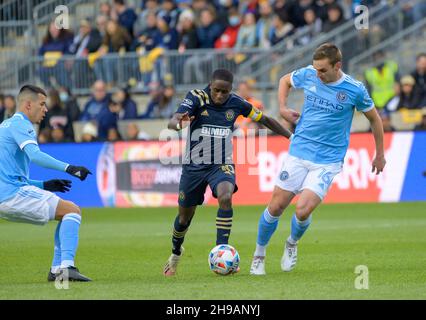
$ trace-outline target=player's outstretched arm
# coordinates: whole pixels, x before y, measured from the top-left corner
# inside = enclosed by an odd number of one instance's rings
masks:
[[[190,117],[188,112],[184,112],[186,113],[175,113],[168,123],[168,129],[179,131],[189,125],[190,123],[195,117],[193,116]]]
[[[383,125],[380,117],[375,107],[373,109],[363,113],[369,121],[371,126],[372,132],[374,136],[376,148],[376,154],[372,164],[372,172],[376,172],[378,174],[383,171],[385,166],[386,162],[384,154],[384,134]]]
[[[292,132],[282,126],[278,121],[273,118],[269,117],[264,114],[262,114],[262,116],[259,122],[269,129],[275,133],[283,136],[289,139],[291,138],[292,134]]]
[[[58,160],[41,151],[38,146],[38,145],[34,143],[30,143],[25,146],[23,150],[27,155],[29,157],[30,161],[36,164],[45,168],[52,169],[68,173],[73,176],[78,178],[82,181],[86,179],[87,175],[92,173],[85,167],[73,166]]]

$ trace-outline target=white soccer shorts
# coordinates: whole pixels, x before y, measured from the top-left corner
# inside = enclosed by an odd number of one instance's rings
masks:
[[[293,156],[289,155],[284,160],[282,168],[276,180],[276,186],[284,190],[297,194],[301,192],[305,189],[308,189],[316,193],[322,201],[326,195],[333,180],[336,175],[342,171],[343,162],[328,164],[317,164],[307,160],[303,160]]]
[[[14,197],[0,203],[0,217],[10,221],[27,223],[39,225],[45,225],[49,220],[54,220],[56,211],[60,198],[53,193],[33,186],[25,186],[20,188]]]

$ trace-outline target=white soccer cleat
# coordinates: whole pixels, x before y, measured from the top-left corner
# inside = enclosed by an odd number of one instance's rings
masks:
[[[250,270],[250,274],[253,275],[266,275],[265,268],[265,257],[263,256],[254,256],[252,262]]]
[[[281,260],[281,269],[286,272],[292,271],[291,270],[295,267],[297,260],[297,243],[295,244],[290,244],[287,240],[286,242],[283,256]]]
[[[163,274],[166,276],[173,276],[176,274],[177,270],[177,266],[184,252],[184,250],[182,246],[181,249],[181,253],[182,254],[178,255],[172,253],[169,258],[165,266],[164,267]]]

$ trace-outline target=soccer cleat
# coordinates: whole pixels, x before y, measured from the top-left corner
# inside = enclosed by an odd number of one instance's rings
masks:
[[[57,277],[58,273],[53,273],[50,271],[49,270],[48,276],[47,278],[48,282],[52,282],[56,280],[56,275]]]
[[[172,253],[164,267],[163,274],[166,276],[173,276],[175,275],[177,270],[177,266],[184,252],[184,248],[182,246],[181,249],[181,253],[182,254],[178,255]]]
[[[254,256],[252,262],[250,270],[250,274],[253,275],[266,275],[265,266],[265,257],[263,256]]]
[[[92,281],[91,279],[81,274],[77,268],[72,266],[70,266],[66,268],[60,268],[55,280],[59,280],[66,281],[66,280],[74,282],[87,282]]]
[[[281,260],[281,269],[286,272],[288,272],[292,270],[295,266],[297,261],[297,243],[295,244],[291,244],[287,241],[286,240],[285,248],[283,256]]]

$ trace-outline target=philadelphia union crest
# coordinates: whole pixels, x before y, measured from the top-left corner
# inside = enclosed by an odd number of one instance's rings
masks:
[[[230,109],[226,111],[225,116],[228,121],[232,121],[234,119],[235,115],[234,111]]]

